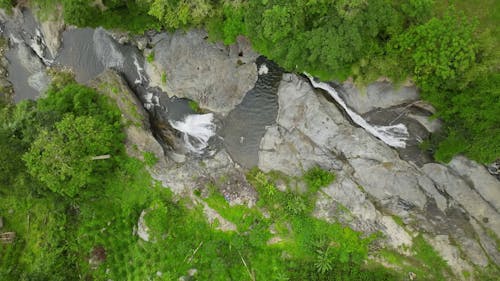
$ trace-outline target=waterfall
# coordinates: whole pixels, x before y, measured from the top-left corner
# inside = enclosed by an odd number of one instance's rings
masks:
[[[313,87],[317,88],[322,89],[329,93],[332,98],[341,106],[343,107],[346,112],[355,123],[367,131],[374,136],[378,138],[390,146],[395,147],[399,147],[404,148],[406,145],[406,141],[409,136],[408,130],[404,124],[398,124],[390,126],[375,126],[370,124],[358,114],[349,108],[337,92],[333,87],[326,83],[320,82],[315,81],[313,77],[306,73],[306,75],[312,83]]]
[[[203,150],[208,147],[208,142],[211,137],[215,136],[216,125],[213,123],[214,117],[212,113],[207,114],[194,114],[188,115],[181,121],[169,121],[172,127],[177,130],[181,132],[185,144],[188,150],[196,154],[203,154]]]
[[[136,67],[137,75],[138,78],[133,82],[136,84],[144,84],[147,80],[145,75],[144,68],[140,65],[136,54],[134,54],[134,66]]]

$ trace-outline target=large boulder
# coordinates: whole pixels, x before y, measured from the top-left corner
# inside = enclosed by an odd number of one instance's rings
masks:
[[[249,43],[241,38],[236,45],[228,47],[218,44],[214,44],[207,41],[207,33],[201,30],[191,30],[186,32],[180,31],[170,34],[162,33],[153,39],[154,48],[150,51],[155,54],[148,55],[155,60],[149,59],[145,68],[150,78],[151,86],[158,86],[167,92],[169,96],[185,97],[197,101],[201,107],[225,115],[242,101],[243,96],[253,87],[257,79],[257,70],[254,62],[257,56],[249,47]]]
[[[378,81],[370,84],[361,90],[348,80],[342,84],[342,95],[347,105],[357,112],[363,114],[377,108],[387,108],[398,105],[411,102],[418,100],[419,96],[417,88],[412,85],[395,86],[394,84],[386,81]]]

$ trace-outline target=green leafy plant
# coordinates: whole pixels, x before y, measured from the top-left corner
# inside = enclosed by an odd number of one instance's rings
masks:
[[[322,187],[324,187],[328,185],[335,180],[335,176],[334,174],[324,170],[319,167],[313,167],[306,172],[303,177],[308,186],[310,192],[314,193],[315,192]]]
[[[143,153],[144,162],[146,165],[147,166],[153,166],[158,162],[158,158],[156,157],[154,153],[148,151]]]
[[[147,62],[151,63],[154,62],[155,58],[155,52],[153,51],[152,50],[146,58]]]

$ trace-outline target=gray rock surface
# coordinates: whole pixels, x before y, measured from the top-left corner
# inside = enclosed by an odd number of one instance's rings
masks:
[[[145,221],[145,215],[147,214],[147,210],[143,210],[140,215],[139,219],[138,220],[137,231],[137,235],[143,240],[147,242],[149,242],[150,236],[150,231]]]
[[[355,230],[365,233],[373,233],[380,230],[385,236],[388,244],[395,248],[412,245],[412,238],[408,233],[389,216],[384,215],[379,211],[375,207],[368,197],[350,177],[346,175],[340,174],[334,183],[322,190],[323,192],[318,199],[316,205],[315,216],[321,218],[332,221],[332,219],[348,225]]]
[[[257,56],[249,47],[249,43],[241,39],[237,44],[230,47],[211,43],[206,40],[206,32],[199,30],[192,30],[187,32],[179,31],[169,35],[165,33],[153,38],[154,61],[146,64],[146,71],[150,78],[152,86],[159,86],[171,96],[184,97],[194,100],[199,103],[200,107],[225,115],[236,105],[240,103],[243,97],[253,86],[257,78],[257,70],[254,62]]]
[[[455,171],[459,175],[465,179],[482,197],[486,201],[491,204],[491,206],[495,208],[497,212],[500,212],[500,182],[493,176],[489,173],[485,167],[473,161],[462,156],[455,156],[449,164],[449,167]]]
[[[441,188],[457,202],[473,217],[477,220],[483,223],[483,225],[489,228],[498,236],[500,236],[500,214],[482,198],[480,194],[473,188],[462,178],[454,173],[451,169],[443,165],[434,163],[430,163],[423,166],[422,170]]]
[[[467,280],[464,276],[462,273],[465,271],[469,272],[469,273],[473,271],[473,268],[470,263],[466,261],[462,258],[459,250],[456,246],[452,245],[451,241],[447,235],[438,235],[434,237],[426,237],[426,240],[430,242],[434,249],[436,249],[440,253],[442,257],[448,264],[454,272],[457,277]],[[471,281],[471,276],[467,279]]]
[[[283,158],[281,150],[288,150],[289,157],[293,162],[297,156],[308,166],[315,164],[330,169],[338,169],[341,165],[335,165],[337,158],[345,158],[352,169],[352,176],[368,193],[383,202],[398,198],[406,202],[410,205],[422,209],[426,203],[426,190],[433,190],[428,185],[433,182],[418,180],[421,173],[415,167],[400,159],[395,151],[360,128],[353,127],[344,117],[336,107],[320,95],[316,94],[308,82],[294,75],[284,75],[283,79],[278,92],[280,107],[277,120],[278,128],[272,127],[268,130],[261,143],[261,152],[259,156],[259,167],[265,170],[280,170],[284,172],[289,172],[291,168],[285,169],[282,161],[274,161]],[[292,132],[297,135],[302,135],[301,139],[294,138],[287,134],[280,140],[276,136],[276,132]]]
[[[342,84],[344,91],[341,93],[347,105],[356,111],[361,114],[368,112],[376,108],[387,108],[405,103],[416,101],[419,97],[417,88],[414,86],[395,86],[389,82],[375,82],[370,84],[364,89],[360,90],[351,82],[346,82]]]
[[[400,158],[397,152],[359,128],[352,126],[339,110],[319,93],[314,91],[306,80],[290,74],[283,77],[278,93],[279,111],[276,125],[268,128],[260,146],[259,159],[259,168],[265,171],[278,170],[290,176],[300,175],[306,169],[317,165],[329,170],[335,170],[338,177],[329,187],[323,189],[318,198],[315,215],[328,221],[337,221],[348,225],[354,229],[368,233],[380,231],[386,235],[385,243],[406,255],[401,245],[411,245],[413,236],[421,232],[427,233],[426,238],[448,262],[459,279],[465,279],[461,272],[465,270],[471,271],[473,266],[486,267],[490,259],[497,263],[496,243],[482,230],[485,226],[498,235],[500,216],[495,208],[497,182],[483,167],[465,159],[457,158],[448,167],[434,163],[426,164],[421,168]],[[398,216],[403,225],[393,219],[394,214]],[[469,216],[476,222],[476,226],[470,225]],[[483,196],[488,196],[495,203],[486,201]]]
[[[40,20],[41,31],[43,35],[47,49],[48,49],[52,58],[55,58],[59,49],[61,45],[61,39],[62,33],[66,27],[62,15],[62,7],[59,5],[49,19],[45,20]]]

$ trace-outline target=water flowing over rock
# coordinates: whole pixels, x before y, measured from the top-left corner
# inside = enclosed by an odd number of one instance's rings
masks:
[[[385,237],[380,246],[393,248],[403,254],[412,255],[407,250],[418,233],[425,233],[424,237],[452,267],[458,279],[465,278],[461,271],[473,271],[475,266],[484,268],[490,261],[500,265],[499,245],[496,237],[500,237],[500,183],[482,166],[461,156],[456,157],[447,165],[432,163],[430,158],[414,159],[415,155],[396,147],[415,148],[428,131],[439,130],[439,122],[428,119],[433,110],[415,101],[419,95],[414,87],[395,88],[386,82],[377,82],[369,85],[365,96],[345,83],[346,91],[292,74],[284,74],[278,66],[253,52],[249,43],[242,36],[232,47],[209,43],[203,31],[164,33],[133,39],[123,35],[116,36],[103,29],[73,29],[64,31],[62,48],[58,51],[60,33],[64,28],[62,21],[46,22],[39,26],[29,14],[18,10],[8,24],[10,47],[8,54],[10,76],[16,90],[27,95],[18,95],[17,100],[36,97],[49,83],[46,67],[51,57],[58,53],[56,61],[74,69],[78,81],[85,82],[116,101],[124,117],[127,153],[143,161],[145,153],[153,153],[159,162],[148,168],[153,178],[177,194],[188,196],[203,207],[209,220],[219,220],[224,230],[235,230],[236,226],[193,196],[194,190],[207,193],[207,186],[214,183],[229,204],[255,205],[258,194],[245,179],[246,168],[257,166],[265,172],[276,170],[290,176],[299,176],[316,165],[337,175],[336,180],[318,193],[314,216],[328,221],[342,223],[367,234],[381,232]],[[145,241],[150,239],[142,211],[136,233]],[[195,100],[204,109],[214,111],[196,115],[188,106],[188,100],[174,96]],[[210,143],[217,139],[225,146],[212,148]],[[149,63],[138,49],[153,56]],[[125,42],[136,40],[138,48]],[[190,158],[186,149],[198,155]],[[27,25],[33,27],[31,31],[24,30]],[[0,14],[2,22],[8,17]]]
[[[259,168],[265,171],[277,170],[292,176],[300,175],[309,168],[316,165],[328,170],[336,171],[338,177],[334,183],[324,189],[317,202],[315,215],[330,221],[339,221],[366,233],[380,231],[385,234],[386,244],[395,247],[412,244],[412,236],[419,232],[427,233],[427,239],[450,264],[460,279],[462,270],[470,270],[473,265],[485,267],[489,259],[497,261],[499,254],[494,242],[485,235],[483,228],[489,229],[498,235],[499,213],[494,206],[497,202],[498,183],[483,167],[460,157],[454,159],[448,167],[434,163],[425,164],[422,168],[401,159],[396,151],[361,128],[354,127],[341,111],[322,94],[314,90],[307,80],[295,75],[285,74],[278,89],[279,110],[275,125],[268,128],[260,146],[259,157]],[[404,227],[398,224],[391,218],[395,215],[404,220]],[[459,247],[449,244],[449,238],[458,243]],[[477,236],[483,237],[478,241]]]
[[[2,24],[2,35],[8,39],[10,47],[9,51],[4,55],[9,62],[8,66],[9,80],[12,84],[15,92],[14,99],[17,102],[24,99],[35,99],[46,90],[51,78],[47,75],[46,66],[51,63],[51,57],[47,53],[45,43],[38,24],[29,10],[12,9],[13,13],[10,16],[2,12],[0,15],[0,21]]]
[[[181,121],[175,121],[171,122],[172,127],[177,130],[181,132],[183,135],[184,142],[190,151],[196,154],[202,154],[208,146],[208,142],[211,137],[215,136],[215,131],[216,127],[213,121],[213,114],[209,113],[210,114],[198,114],[188,115]]]
[[[374,126],[369,124],[358,114],[352,110],[346,105],[344,101],[337,92],[332,86],[326,83],[320,82],[315,81],[312,77],[308,76],[311,82],[314,87],[324,90],[332,96],[339,105],[346,111],[349,116],[355,123],[363,128],[370,133],[379,138],[387,144],[394,147],[405,147],[406,145],[405,141],[408,139],[408,133],[407,128],[403,124],[399,124],[388,126]]]

